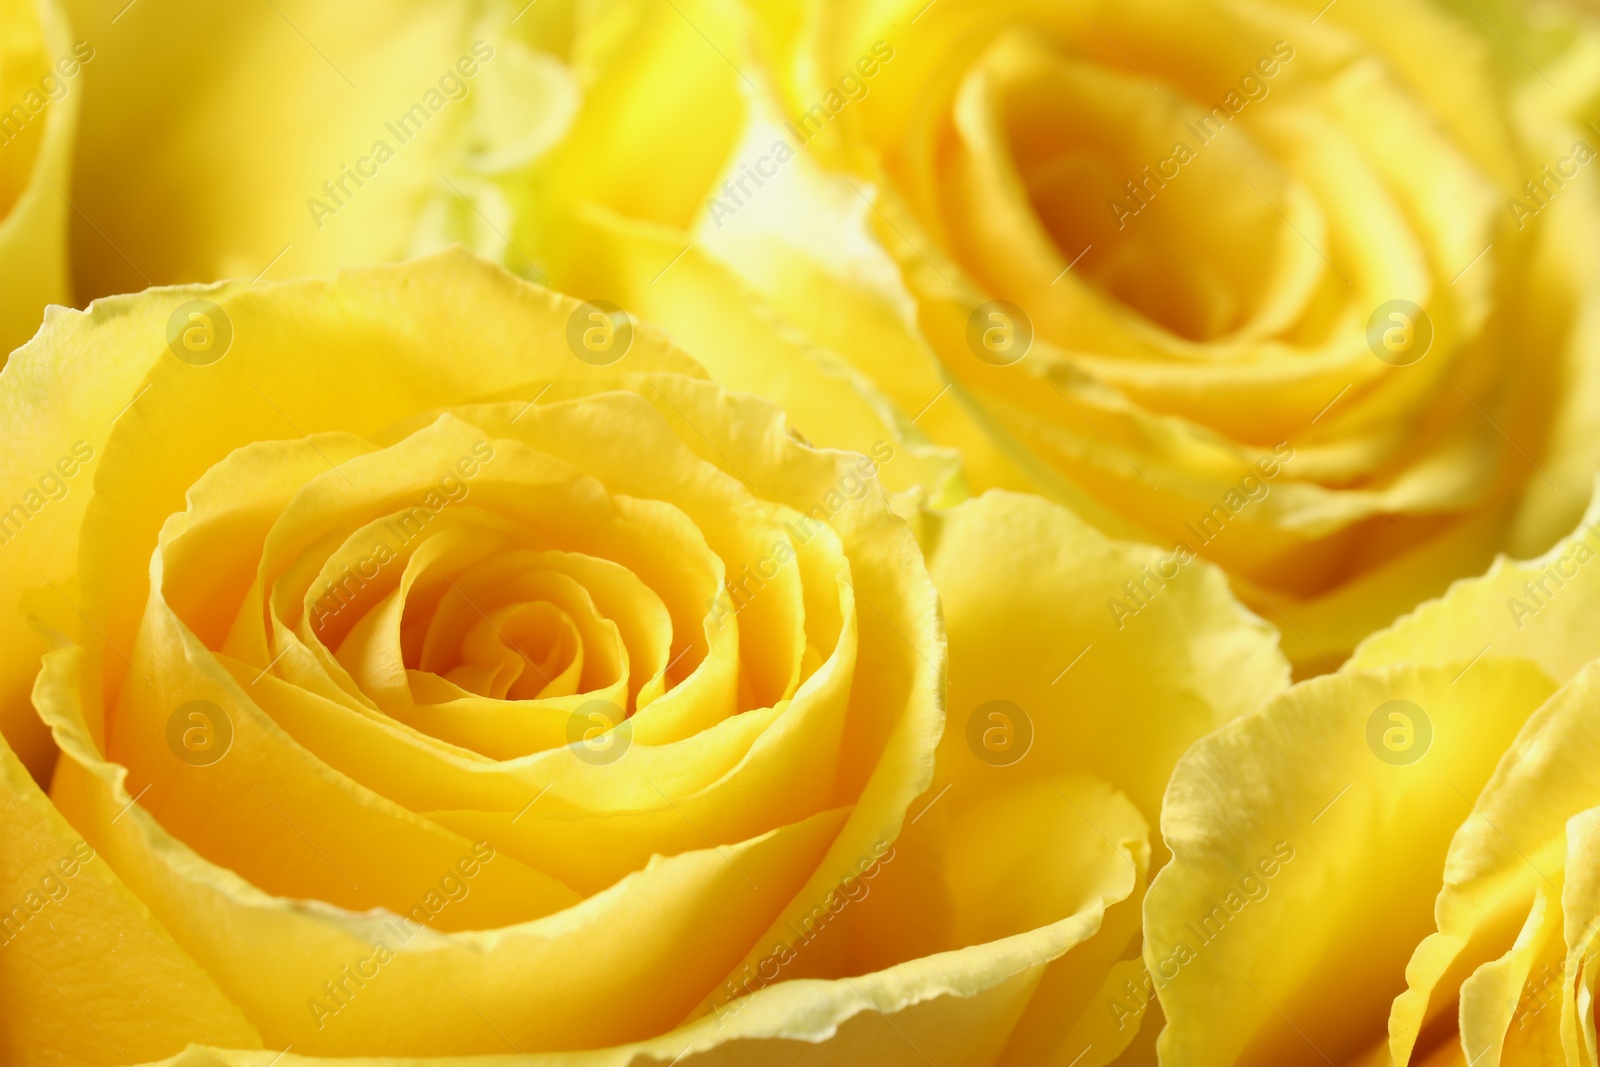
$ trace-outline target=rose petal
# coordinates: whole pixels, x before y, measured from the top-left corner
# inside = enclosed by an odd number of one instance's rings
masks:
[[[262,1038],[201,966],[180,948],[147,907],[60,816],[4,742],[0,743],[0,900],[6,901],[0,968],[0,993],[8,1007],[0,1052],[11,1063],[110,1062],[161,1056],[189,1042],[260,1048]]]
[[[1353,1057],[1381,1043],[1390,1001],[1403,987],[1406,956],[1431,926],[1427,898],[1411,891],[1443,871],[1449,841],[1525,720],[1553,690],[1548,678],[1526,661],[1485,659],[1463,675],[1458,665],[1346,671],[1305,682],[1199,742],[1179,763],[1168,791],[1161,828],[1175,858],[1157,876],[1147,897],[1145,961],[1167,983],[1158,986],[1168,1023],[1159,1045],[1164,1061],[1186,1064],[1277,1062],[1310,1054],[1307,1043],[1328,1057]],[[1431,725],[1430,746],[1416,762],[1394,766],[1369,744],[1374,718],[1393,699],[1410,702],[1411,744],[1421,744],[1423,715]],[[1362,893],[1342,893],[1332,886],[1365,885]]]

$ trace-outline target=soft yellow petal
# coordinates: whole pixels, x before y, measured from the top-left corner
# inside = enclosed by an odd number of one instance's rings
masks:
[[[959,461],[951,451],[934,447],[908,420],[920,412],[896,410],[875,385],[834,354],[807,341],[802,331],[810,316],[785,322],[732,271],[695,246],[687,232],[631,221],[594,204],[582,204],[563,228],[563,247],[548,271],[563,290],[602,296],[663,327],[727,389],[757,394],[783,407],[796,428],[817,446],[847,449],[875,457],[883,483],[896,490],[922,485],[938,500],[959,497]],[[929,391],[921,406],[937,397],[937,387]]]
[[[1470,660],[1477,655],[1522,657],[1538,664],[1554,681],[1565,682],[1600,654],[1600,634],[1588,623],[1600,604],[1600,568],[1591,563],[1600,555],[1600,504],[1597,500],[1574,531],[1539,558],[1525,562],[1499,557],[1483,576],[1459,581],[1441,598],[1425,603],[1390,627],[1367,638],[1352,656],[1351,664],[1362,669],[1400,663],[1437,663]]]
[[[1568,818],[1600,805],[1600,783],[1594,782],[1592,768],[1600,758],[1600,664],[1590,664],[1533,715],[1509,749],[1452,841],[1436,906],[1438,931],[1418,946],[1406,972],[1409,989],[1396,1000],[1390,1023],[1392,1050],[1402,1062],[1430,1016],[1449,1008],[1437,987],[1464,954],[1493,957],[1507,950],[1505,924],[1519,921],[1537,892],[1540,896],[1517,947],[1523,951],[1500,968],[1527,972],[1546,934],[1538,933],[1542,922],[1560,927],[1561,870],[1568,845],[1564,835]],[[1510,1019],[1509,1008],[1492,1042],[1488,1034],[1462,1031],[1472,1055],[1496,1040]],[[1479,989],[1492,989],[1502,979],[1481,971],[1473,980]],[[1463,1014],[1468,1013],[1467,986],[1462,987]],[[1478,992],[1496,1003],[1505,998],[1490,992]]]
[[[1295,686],[1258,713],[1231,723],[1193,747],[1175,770],[1161,826],[1175,859],[1158,874],[1147,897],[1145,959],[1157,981],[1168,1024],[1160,1043],[1164,1062],[1178,1064],[1275,1063],[1312,1054],[1307,1043],[1338,1062],[1382,1043],[1391,1000],[1404,989],[1407,957],[1432,926],[1428,894],[1414,891],[1439,879],[1453,834],[1526,719],[1553,690],[1548,678],[1525,661],[1485,659],[1463,675],[1459,665],[1341,672]]]
[[[1567,823],[1568,849],[1562,904],[1567,955],[1562,975],[1561,1042],[1568,1061],[1592,1067],[1597,1063],[1595,999],[1600,968],[1597,964],[1597,948],[1600,944],[1600,851],[1600,810],[1592,809],[1575,816]]]
[[[1064,970],[1059,977],[1046,966],[1052,959],[1068,964],[1106,920],[1107,909],[1134,891],[1138,866],[1146,856],[1142,821],[1126,800],[1089,779],[1063,779],[1051,819],[1063,856],[1076,858],[1057,871],[1066,878],[1052,905],[1062,916],[1042,928],[911,961],[882,971],[831,980],[801,978],[770,985],[682,1027],[638,1043],[586,1052],[543,1054],[508,1037],[500,1043],[501,1055],[452,1059],[472,1067],[505,1067],[529,1063],[545,1067],[621,1067],[641,1061],[732,1064],[869,1062],[889,1065],[962,1064],[978,1062],[1037,1063],[1037,1046],[1007,1047],[1018,1019],[1033,1020],[1027,1033],[1048,1033],[1059,1025],[1060,1000],[1033,1001],[1048,990],[1076,992],[1085,1011],[1105,1010],[1093,997],[1099,982]],[[168,1062],[173,1067],[211,1067],[248,1064],[238,1052],[195,1049]],[[986,855],[1022,859],[1011,844],[1024,843],[1016,834],[998,847],[973,841]],[[325,1062],[290,1052],[280,1062],[310,1067]],[[359,1059],[344,1062],[389,1067],[418,1061]],[[1098,831],[1067,805],[1068,796],[1100,827]],[[813,905],[813,926],[830,905],[824,899]],[[1005,801],[989,814],[1015,820]],[[892,867],[899,857],[880,851],[880,863]],[[860,882],[869,901],[875,891],[870,879]],[[845,903],[842,917],[861,905]],[[811,947],[790,948],[802,958]],[[1031,797],[1012,797],[1032,807]]]
[[[1254,710],[1288,684],[1287,666],[1276,648],[1276,634],[1236,603],[1218,571],[1196,561],[1184,563],[1154,548],[1110,541],[1065,511],[1036,497],[994,491],[944,514],[930,514],[923,539],[944,606],[951,651],[950,725],[940,746],[941,770],[957,788],[999,780],[1010,769],[984,764],[1004,753],[983,751],[986,704],[1009,700],[1020,712],[1017,741],[1026,725],[1032,745],[1016,767],[1021,774],[1095,773],[1125,792],[1151,821],[1157,818],[1171,768],[1188,745],[1221,724]]]
[[[0,996],[6,1004],[5,1026],[0,1028],[0,1055],[14,1064],[120,1063],[172,1055],[191,1042],[260,1047],[258,1032],[195,959],[183,951],[148,908],[55,810],[5,743],[0,740],[0,895],[8,910],[0,916]]]

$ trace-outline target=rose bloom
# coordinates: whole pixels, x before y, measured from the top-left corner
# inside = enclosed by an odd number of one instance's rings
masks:
[[[460,251],[316,281],[157,289],[52,313],[0,376],[0,502],[36,494],[43,471],[66,485],[0,543],[4,746],[0,755],[0,1058],[8,1064],[305,1064],[335,1057],[483,1057],[486,1063],[1035,1063],[1148,1055],[1158,1027],[1119,1020],[1109,1006],[1140,973],[1140,910],[1149,873],[1167,855],[1152,835],[1172,767],[1193,741],[1267,701],[1289,681],[1274,631],[1234,600],[1219,569],[1184,567],[1119,635],[1101,601],[1161,566],[1159,549],[1112,541],[1042,498],[998,491],[934,513],[876,476],[906,461],[889,441],[864,454],[814,446],[769,402],[724,390],[652,325],[537,288]]]
[[[9,0],[0,7],[0,367],[10,350],[27,339],[36,328],[45,303],[68,301],[67,236],[72,150],[83,66],[96,58],[91,43],[73,38],[57,0]]]
[[[1156,877],[1145,902],[1145,995],[1156,992],[1168,1022],[1159,1044],[1161,1062],[1173,1064],[1419,1064],[1594,1065],[1597,1047],[1595,1000],[1600,954],[1600,636],[1593,623],[1600,599],[1600,509],[1592,509],[1577,530],[1536,561],[1500,561],[1483,577],[1467,580],[1362,643],[1340,672],[1303,682],[1198,743],[1180,760],[1167,795],[1161,830],[1174,858]],[[1124,1017],[1141,1011],[1140,997],[1127,995],[1117,1010]]]

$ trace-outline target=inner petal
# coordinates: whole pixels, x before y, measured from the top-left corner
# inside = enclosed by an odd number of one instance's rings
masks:
[[[541,569],[545,553],[511,551],[454,576],[440,569],[420,579],[444,593],[432,599],[420,588],[415,602],[408,599],[402,631],[424,630],[420,654],[411,670],[413,691],[419,700],[450,699],[456,695],[426,682],[429,675],[445,678],[464,690],[498,699],[534,699],[590,692],[627,680],[629,655],[615,623],[604,616],[588,590],[566,574]],[[497,692],[467,684],[458,678],[487,679],[486,669],[503,683]],[[563,655],[561,637],[568,634],[568,651]]]
[[[561,609],[546,601],[509,605],[489,613],[468,631],[460,646],[461,662],[445,674],[446,678],[465,689],[494,699],[535,699],[546,696],[564,696],[574,694],[582,671],[583,652],[575,624]]]
[[[1063,54],[1035,35],[1018,32],[1000,36],[966,79],[955,101],[959,166],[969,174],[946,209],[973,249],[982,279],[1002,292],[1023,293],[1001,248],[981,232],[1037,225],[1066,264],[1084,257],[1071,276],[1028,280],[1037,306],[1062,303],[1061,286],[1084,283],[1181,338],[1205,342],[1245,330],[1267,313],[1279,327],[1301,307],[1327,267],[1291,226],[1287,212],[1314,242],[1320,222],[1315,211],[1256,144],[1247,129],[1250,109],[1265,106],[1233,91],[1214,101],[1195,101],[1132,75]],[[1010,188],[1001,210],[1028,219],[1000,229],[991,225],[994,190]],[[981,212],[969,198],[983,192],[992,208]],[[984,171],[1010,171],[986,179]]]

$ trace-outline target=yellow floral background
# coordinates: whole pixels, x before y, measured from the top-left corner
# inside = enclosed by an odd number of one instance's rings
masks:
[[[23,1064],[1055,1064],[1600,1065],[1594,1003],[1600,912],[1600,709],[1593,694],[1600,600],[1600,10],[1577,0],[363,0],[351,1],[5,0],[0,23],[0,937],[0,1062]]]

